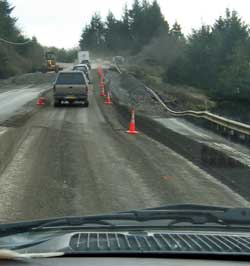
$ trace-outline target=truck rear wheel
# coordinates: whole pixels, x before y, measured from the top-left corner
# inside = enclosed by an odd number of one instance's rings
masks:
[[[61,102],[57,100],[55,100],[54,103],[54,107],[59,107],[61,104]]]
[[[85,102],[84,102],[83,106],[85,107],[89,107],[89,102],[87,101]]]

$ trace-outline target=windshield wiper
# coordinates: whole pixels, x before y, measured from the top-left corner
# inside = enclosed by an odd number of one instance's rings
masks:
[[[89,217],[71,217],[61,218],[45,222],[36,227],[35,229],[41,229],[47,227],[56,227],[69,226],[67,227],[81,226],[85,224],[91,224],[102,225],[111,227],[115,226],[112,222],[102,219],[106,217],[104,216],[102,217],[95,218]]]
[[[129,214],[125,214],[114,213],[116,214],[98,215],[94,216],[72,217],[55,218],[53,219],[39,220],[24,222],[5,224],[0,224],[0,236],[6,234],[10,234],[14,233],[31,231],[49,228],[67,227],[71,228],[86,225],[96,225],[108,227],[113,227],[117,226],[111,221],[120,220],[134,220],[135,216],[133,213]]]
[[[179,223],[185,223],[185,225],[201,225],[212,224],[228,226],[250,226],[250,209],[246,208],[231,208],[195,205],[190,204],[188,205],[171,205],[158,208],[154,208],[141,210],[135,210],[103,215],[76,217],[70,217],[42,220],[11,224],[6,224],[0,225],[0,235],[21,232],[47,229],[50,228],[79,228],[83,227],[86,228],[95,226],[95,228],[101,227],[110,228],[124,228],[143,227],[141,228],[150,227],[164,227],[166,228],[171,227]],[[162,224],[157,223],[153,223],[156,221],[162,221]]]
[[[172,222],[169,223],[168,226],[184,222],[189,222],[192,224],[201,224],[214,223],[231,226],[234,225],[246,225],[250,226],[250,208],[232,208],[212,206],[203,205],[187,204],[182,204],[178,205],[169,205],[157,208],[153,208],[142,210],[135,210],[126,213],[134,213],[138,219],[147,219],[148,216],[150,220],[166,219],[172,219]]]
[[[149,208],[143,210],[147,211],[156,210],[190,210],[213,211],[225,211],[231,209],[227,207],[216,206],[197,204],[174,204],[172,205],[167,205],[159,207]]]

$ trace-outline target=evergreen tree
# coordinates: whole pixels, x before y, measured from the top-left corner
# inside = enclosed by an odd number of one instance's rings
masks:
[[[183,36],[182,30],[180,24],[178,24],[177,20],[173,25],[170,31],[170,35],[176,39],[184,39],[184,34]]]
[[[84,29],[81,37],[80,44],[81,49],[86,50],[96,50],[94,51],[103,50],[105,47],[105,28],[104,24],[101,19],[100,15],[96,12],[92,17],[90,24],[91,25],[87,25]]]
[[[21,32],[16,25],[17,19],[12,16],[13,6],[11,6],[7,0],[0,0],[0,59],[1,63],[0,68],[0,78],[4,78],[15,74],[24,72],[29,71],[34,71],[40,69],[43,63],[44,58],[43,49],[40,45],[35,38],[31,40],[23,36]],[[23,43],[29,41],[31,41],[24,45],[12,45],[7,42],[14,42]]]
[[[8,38],[13,41],[17,40],[16,39],[17,34],[19,33],[15,25],[17,19],[12,17],[11,16],[12,10],[13,12],[14,7],[11,7],[7,0],[3,0],[1,1],[0,2],[0,37],[3,38]]]
[[[106,48],[112,50],[117,49],[117,48],[119,45],[119,36],[120,34],[118,30],[118,23],[115,18],[113,13],[110,10],[109,12],[106,19],[106,32],[105,36],[106,44]]]
[[[121,20],[117,20],[110,11],[103,26],[100,16],[95,14],[92,18],[90,24],[86,26],[83,30],[80,42],[81,49],[88,49],[92,50],[103,49],[115,51],[124,51],[129,50],[135,53],[137,53],[155,37],[168,32],[169,28],[168,24],[164,19],[157,1],[153,1],[152,5],[148,0],[143,0],[142,3],[138,0],[134,0],[133,4],[131,9],[128,9],[126,4],[124,10],[123,15]],[[103,36],[101,45],[97,45],[99,39],[97,37],[101,31],[102,36]]]
[[[138,52],[141,46],[140,33],[141,26],[142,22],[142,18],[141,7],[139,0],[134,0],[131,11],[130,9],[129,12],[130,30],[132,42],[133,46],[132,46],[134,51],[137,52]]]
[[[143,0],[142,4],[137,0],[135,0],[129,13],[130,21],[131,33],[135,52],[138,52],[143,47],[149,43],[152,39],[161,34],[165,34],[169,30],[168,23],[164,19],[163,15],[162,15],[160,7],[156,0],[151,4],[147,0]]]
[[[124,51],[125,50],[130,50],[132,45],[132,40],[130,26],[130,24],[129,11],[126,3],[125,5],[121,22],[120,32],[121,36],[121,44],[120,48]]]
[[[215,86],[216,82],[216,75],[215,70],[213,66],[213,55],[211,47],[212,47],[212,35],[210,26],[203,25],[199,30],[193,30],[192,36],[189,36],[188,41],[187,53],[188,61],[188,68],[183,71],[188,71],[189,80],[189,84],[203,88],[210,88]]]
[[[225,18],[220,17],[216,22],[213,27],[213,37],[214,45],[213,50],[215,55],[217,59],[216,61],[218,74],[218,79],[215,88],[218,95],[230,97],[234,97],[236,92],[236,97],[240,97],[239,92],[242,92],[244,96],[247,93],[245,92],[250,86],[250,73],[249,69],[250,55],[250,42],[249,31],[248,26],[240,19],[236,11],[231,11],[227,9]],[[250,95],[250,90],[247,94]]]
[[[226,10],[225,16],[218,18],[213,26],[203,25],[198,29],[193,31],[191,35],[186,39],[182,32],[181,27],[176,21],[170,29],[161,12],[160,7],[156,0],[151,3],[147,0],[134,0],[131,8],[129,9],[125,6],[122,19],[118,20],[114,17],[113,13],[109,12],[104,24],[97,13],[93,16],[89,25],[84,28],[80,42],[81,49],[85,49],[103,52],[103,51],[115,53],[129,52],[133,54],[138,54],[142,61],[160,65],[166,69],[164,76],[165,80],[176,83],[183,83],[196,86],[213,92],[216,97],[239,98],[250,99],[250,69],[249,65],[250,59],[250,39],[249,28],[241,19],[235,11]]]

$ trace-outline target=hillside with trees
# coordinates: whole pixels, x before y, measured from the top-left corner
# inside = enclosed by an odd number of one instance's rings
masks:
[[[225,10],[225,15],[216,20],[213,25],[202,25],[199,29],[194,29],[190,35],[186,36],[182,33],[181,26],[177,22],[171,26],[164,17],[156,0],[152,2],[145,0],[142,1],[134,0],[131,9],[125,6],[121,19],[116,19],[111,10],[106,18],[102,19],[98,13],[94,14],[89,24],[83,30],[80,41],[80,47],[84,50],[90,50],[96,53],[110,55],[127,55],[127,58],[133,58],[132,62],[137,62],[141,67],[145,66],[160,67],[159,77],[164,82],[175,84],[183,84],[197,87],[216,100],[229,100],[250,102],[250,37],[249,26],[243,22],[239,15],[236,11]]]
[[[17,74],[36,71],[37,69],[41,69],[43,63],[44,57],[44,53],[43,48],[38,42],[35,37],[31,39],[25,37],[21,32],[16,25],[17,19],[11,15],[14,8],[9,4],[7,0],[1,0],[0,3],[0,62],[1,60],[0,69],[0,78],[5,78]]]
[[[135,54],[139,52],[141,48],[150,42],[153,38],[169,32],[169,25],[164,19],[157,1],[155,1],[151,4],[146,0],[141,3],[137,0],[135,0],[131,9],[126,6],[124,8],[122,18],[121,20],[116,19],[113,13],[110,11],[104,22],[99,14],[95,13],[92,17],[90,24],[84,27],[80,42],[80,46],[82,50],[90,50],[97,53],[100,52],[104,52],[109,53],[110,51],[117,52],[124,54],[129,53]]]

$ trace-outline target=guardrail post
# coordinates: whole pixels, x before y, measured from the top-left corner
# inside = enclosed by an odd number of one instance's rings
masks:
[[[238,136],[239,139],[243,141],[247,140],[246,139],[246,135],[242,133],[239,133]]]
[[[229,132],[229,140],[235,140],[234,130],[230,129],[229,130],[228,134]]]
[[[226,135],[227,131],[226,127],[222,126],[221,129],[221,133],[223,136],[227,136],[227,133]]]

